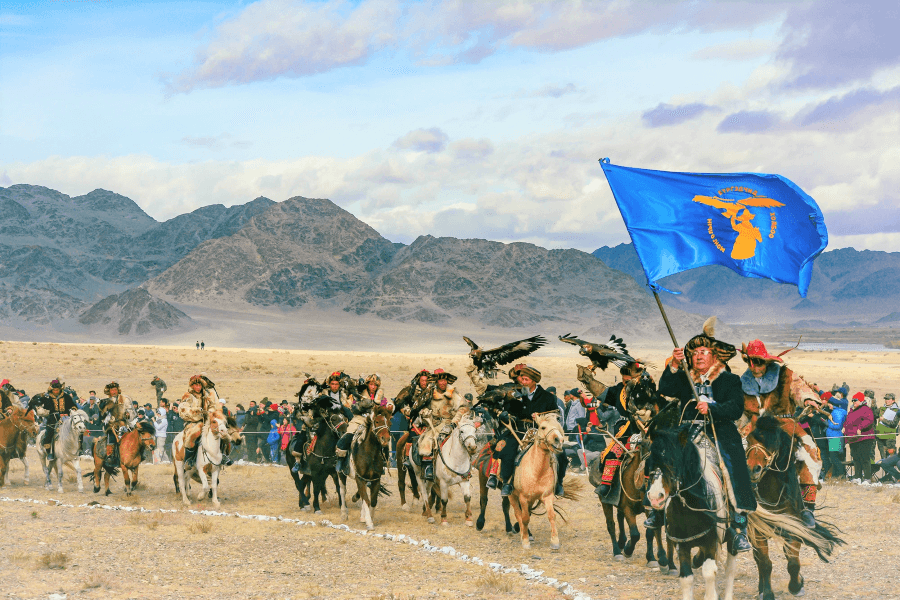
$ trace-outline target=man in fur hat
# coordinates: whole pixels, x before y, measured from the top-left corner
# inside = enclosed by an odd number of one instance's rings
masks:
[[[63,391],[64,385],[57,378],[51,381],[47,394],[37,395],[29,402],[29,409],[37,409],[36,414],[41,413],[42,416],[46,416],[44,434],[40,442],[44,447],[47,460],[51,461],[56,460],[53,443],[57,428],[62,416],[70,415],[70,411],[79,409],[71,395]]]
[[[516,431],[520,438],[525,435],[527,429],[534,426],[533,415],[559,411],[555,396],[539,385],[541,374],[536,368],[526,364],[517,364],[509,372],[509,377],[521,387],[516,397],[499,416],[500,423],[507,423]],[[499,439],[495,456],[501,460],[500,476],[504,483],[500,493],[503,498],[512,494],[516,457],[519,451],[519,442],[508,427],[501,425]],[[562,482],[568,462],[564,454],[559,454],[557,465],[557,482],[555,494],[561,496],[563,492]]]
[[[783,364],[781,357],[786,351],[776,356],[769,354],[763,342],[757,339],[742,345],[741,355],[748,368],[740,378],[744,397],[744,416],[748,422],[741,433],[745,437],[750,433],[758,417],[764,414],[772,415],[778,419],[784,431],[795,438],[798,460],[796,464],[804,505],[799,516],[808,528],[815,528],[815,521],[813,513],[822,465],[819,449],[808,432],[800,426],[796,418],[807,406],[816,411],[819,406],[819,397],[800,376]]]
[[[731,524],[726,535],[728,549],[733,555],[752,549],[746,534],[747,520],[746,513],[754,511],[757,506],[751,483],[744,450],[735,422],[743,413],[743,395],[740,378],[729,371],[725,363],[736,355],[735,347],[714,338],[714,316],[704,324],[703,333],[694,337],[682,348],[675,349],[659,381],[659,394],[678,399],[682,420],[692,423],[717,445],[718,451],[728,473],[728,483],[724,492],[733,510]],[[659,526],[652,519],[659,516],[654,512],[645,527]],[[687,358],[689,373],[683,372],[682,361]],[[694,390],[701,399],[698,403],[694,397]]]
[[[105,431],[107,436],[106,455],[105,460],[108,465],[113,467],[118,466],[116,455],[116,445],[119,439],[133,424],[137,418],[137,413],[133,407],[133,402],[131,398],[121,393],[121,389],[117,381],[112,381],[104,387],[105,398],[100,401],[100,416],[105,425]]]
[[[205,387],[204,383],[205,377],[201,375],[193,375],[189,381],[189,390],[183,395],[178,409],[179,415],[184,422],[183,441],[185,453],[184,458],[184,464],[186,468],[193,466],[197,457],[198,443],[207,414],[211,407],[212,400]]]
[[[367,417],[375,406],[388,406],[393,410],[393,403],[386,399],[381,386],[381,377],[376,374],[371,374],[365,379],[366,389],[357,403],[353,403],[351,407],[352,417],[346,428],[345,432],[337,442],[335,451],[337,456],[336,471],[341,472],[348,463],[346,459],[354,434],[360,427],[365,426]]]
[[[341,386],[341,379],[343,375],[343,371],[335,371],[325,379],[325,383],[328,388],[324,394],[332,399],[336,409],[340,408],[347,416],[348,419],[352,417],[349,413],[355,399]]]
[[[430,380],[434,384],[428,388],[432,390],[430,400],[426,394],[420,394],[421,401],[413,406],[410,416],[410,421],[414,422],[418,417],[418,425],[425,429],[418,439],[418,450],[422,462],[424,479],[429,480],[434,480],[433,453],[438,433],[444,434],[449,433],[463,415],[469,411],[469,405],[452,386],[458,378],[440,368],[435,370]]]
[[[601,483],[594,491],[601,496],[605,496],[611,488],[615,478],[630,437],[635,434],[642,433],[627,405],[627,384],[633,379],[640,377],[644,370],[644,365],[640,362],[634,362],[620,367],[621,382],[605,389],[599,398],[595,399],[591,406],[596,408],[603,404],[614,409],[620,415],[614,430],[608,430],[607,434],[616,439],[608,444],[601,454],[601,460],[603,464],[601,471]]]

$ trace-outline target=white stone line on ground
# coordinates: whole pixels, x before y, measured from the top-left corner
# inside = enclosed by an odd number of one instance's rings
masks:
[[[426,552],[446,555],[460,561],[485,567],[485,563],[480,557],[472,557],[457,551],[451,546],[436,547],[426,539],[417,540],[405,534],[373,533],[366,530],[353,529],[345,524],[336,525],[326,519],[316,522],[276,516],[232,513],[209,510],[186,510],[190,514],[219,517],[233,517],[263,521],[275,521],[313,527],[319,526],[367,537],[372,537],[398,543],[405,543]],[[520,575],[529,583],[547,585],[576,600],[593,600],[590,596],[577,590],[567,582],[543,575],[543,571],[532,569],[526,564],[520,564],[519,568],[505,567],[501,563],[491,562],[486,565],[494,572]],[[46,500],[0,497],[0,502],[16,502],[28,504],[46,505],[67,508],[82,508],[147,513],[177,513],[182,511],[176,509],[147,509],[140,507],[117,506],[101,504],[68,504],[54,499]]]
[[[900,489],[900,483],[889,484],[878,482],[872,482],[868,480],[864,480],[857,478],[848,481],[849,483],[863,487],[868,487],[875,488],[882,487],[892,489]]]

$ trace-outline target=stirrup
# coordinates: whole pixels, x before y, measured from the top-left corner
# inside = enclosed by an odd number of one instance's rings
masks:
[[[512,494],[513,490],[513,484],[510,482],[504,484],[501,490],[501,497],[507,497]]]
[[[808,508],[804,508],[800,513],[800,520],[802,521],[803,525],[810,529],[816,529],[816,523],[814,515],[812,510]]]
[[[496,474],[491,474],[488,478],[485,484],[487,488],[491,489],[495,489],[499,486],[499,482]]]

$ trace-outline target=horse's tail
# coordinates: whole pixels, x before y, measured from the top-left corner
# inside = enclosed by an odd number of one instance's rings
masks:
[[[833,524],[819,522],[815,529],[807,528],[797,517],[787,514],[773,513],[758,506],[757,510],[748,514],[748,527],[750,536],[758,535],[767,538],[776,538],[781,540],[783,545],[787,540],[796,539],[814,550],[822,561],[829,562],[827,556],[831,555],[837,545],[842,545],[846,542],[837,535],[839,531]]]
[[[379,497],[384,496],[391,496],[392,492],[382,483],[380,483],[378,494]]]
[[[580,500],[584,487],[584,483],[580,478],[570,477],[563,480],[563,487],[564,493],[562,498],[568,500],[576,501]]]

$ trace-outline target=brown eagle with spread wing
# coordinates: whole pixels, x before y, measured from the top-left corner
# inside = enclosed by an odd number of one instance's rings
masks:
[[[579,354],[589,358],[592,364],[591,370],[595,370],[598,366],[601,370],[606,370],[610,362],[619,367],[634,363],[637,360],[630,356],[623,340],[612,335],[606,344],[591,343],[574,337],[570,333],[558,337],[560,341],[580,347]]]
[[[493,371],[497,366],[507,364],[532,353],[539,348],[547,344],[547,340],[541,336],[537,335],[526,339],[506,344],[490,350],[484,350],[469,338],[465,336],[462,337],[471,349],[469,355],[480,372]]]

